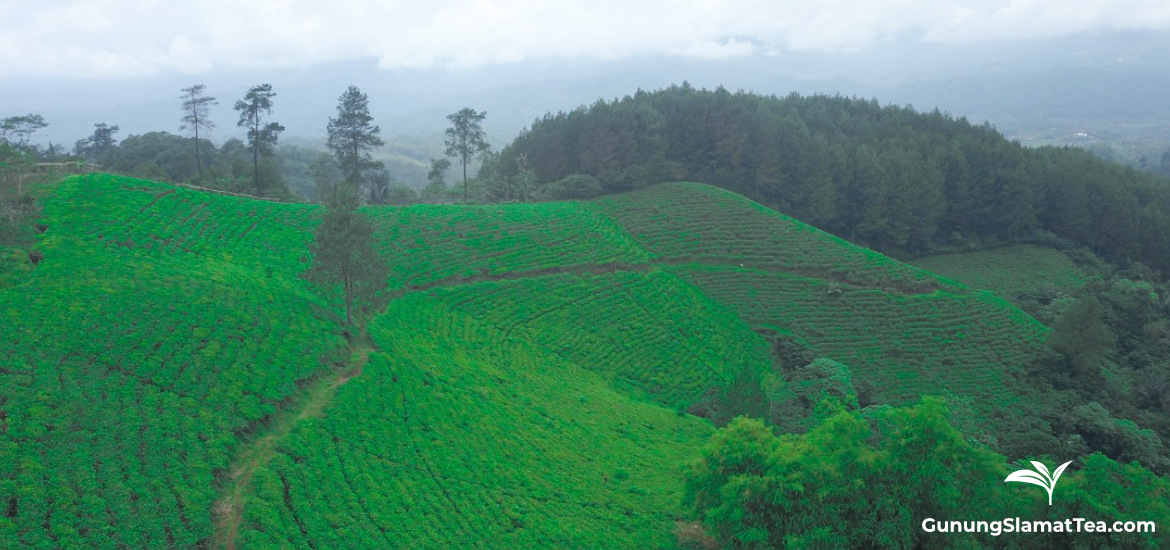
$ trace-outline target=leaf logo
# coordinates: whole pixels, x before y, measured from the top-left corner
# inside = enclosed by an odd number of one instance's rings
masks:
[[[1052,494],[1057,481],[1065,469],[1073,462],[1069,461],[1061,465],[1056,469],[1054,474],[1050,474],[1048,468],[1042,463],[1035,461],[1030,461],[1032,465],[1036,468],[1036,471],[1025,469],[1019,470],[1012,473],[1005,479],[1005,482],[1019,482],[1033,484],[1043,487],[1048,493],[1050,507],[1052,503]]]

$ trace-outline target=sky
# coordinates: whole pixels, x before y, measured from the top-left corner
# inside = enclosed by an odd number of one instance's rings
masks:
[[[72,77],[103,79],[206,74],[215,71],[301,67],[352,59],[375,58],[379,69],[470,68],[554,59],[588,59],[605,61],[662,56],[696,59],[723,59],[750,56],[781,56],[804,52],[851,52],[898,39],[931,44],[975,44],[1100,32],[1170,30],[1170,2],[1163,0],[816,0],[647,0],[512,0],[388,1],[202,0],[195,2],[136,0],[0,0],[0,80]]]

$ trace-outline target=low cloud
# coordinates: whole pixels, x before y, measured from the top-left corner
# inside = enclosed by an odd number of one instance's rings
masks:
[[[1160,0],[1003,0],[997,1],[905,0],[877,3],[868,0],[782,1],[750,0],[710,0],[629,2],[610,0],[547,2],[536,0],[457,0],[427,3],[373,3],[355,0],[332,0],[327,3],[290,0],[235,2],[223,0],[183,3],[142,0],[78,0],[59,2],[11,2],[0,5],[0,78],[50,76],[118,77],[313,64],[336,60],[375,57],[382,68],[468,67],[547,58],[617,59],[638,56],[678,56],[714,59],[751,55],[776,55],[788,51],[854,51],[878,41],[907,37],[925,42],[962,43],[1041,38],[1096,31],[1170,29],[1170,3]]]

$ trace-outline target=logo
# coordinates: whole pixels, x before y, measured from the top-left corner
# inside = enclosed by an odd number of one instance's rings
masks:
[[[1061,465],[1056,469],[1054,474],[1050,474],[1048,468],[1042,463],[1035,461],[1030,461],[1032,465],[1036,468],[1036,471],[1025,469],[1019,470],[1012,473],[1005,479],[1005,482],[1018,482],[1027,483],[1043,487],[1047,491],[1049,498],[1050,507],[1052,503],[1052,494],[1057,481],[1065,469],[1073,461],[1069,461]]]

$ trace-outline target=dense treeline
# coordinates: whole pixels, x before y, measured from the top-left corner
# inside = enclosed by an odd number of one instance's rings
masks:
[[[656,92],[641,91],[631,96],[541,118],[501,152],[497,167],[505,178],[530,169],[540,181],[554,182],[578,173],[598,178],[603,192],[618,192],[668,180],[706,181],[736,191],[843,237],[895,255],[919,255],[952,247],[970,248],[1003,242],[1055,236],[1089,247],[1114,261],[1139,261],[1161,269],[1170,267],[1170,223],[1170,185],[1155,176],[1102,161],[1084,150],[1072,148],[1027,149],[1002,137],[990,124],[976,125],[937,111],[922,114],[909,107],[880,106],[877,101],[825,96],[766,97],[740,92],[695,90],[686,83]]]
[[[718,431],[687,472],[687,500],[724,548],[747,549],[786,548],[1157,548],[1166,545],[1164,532],[1138,532],[1137,522],[1154,522],[1156,527],[1170,520],[1166,497],[1170,482],[1135,464],[1123,465],[1097,453],[1072,462],[1067,472],[1054,471],[1055,481],[1040,488],[1022,483],[1003,483],[1010,471],[1024,469],[1047,473],[1046,469],[1022,461],[1009,466],[1007,458],[968,440],[952,424],[944,401],[928,397],[919,405],[901,408],[879,407],[849,410],[829,398],[820,405],[820,423],[806,433],[777,436],[762,421],[740,418]],[[1065,518],[1082,518],[1093,523],[1093,533]],[[1054,469],[1060,461],[1042,457],[1038,462]],[[1055,489],[1050,503],[1045,492],[1048,487]],[[966,522],[958,530],[949,524],[956,521]],[[700,548],[699,540],[688,541]]]

